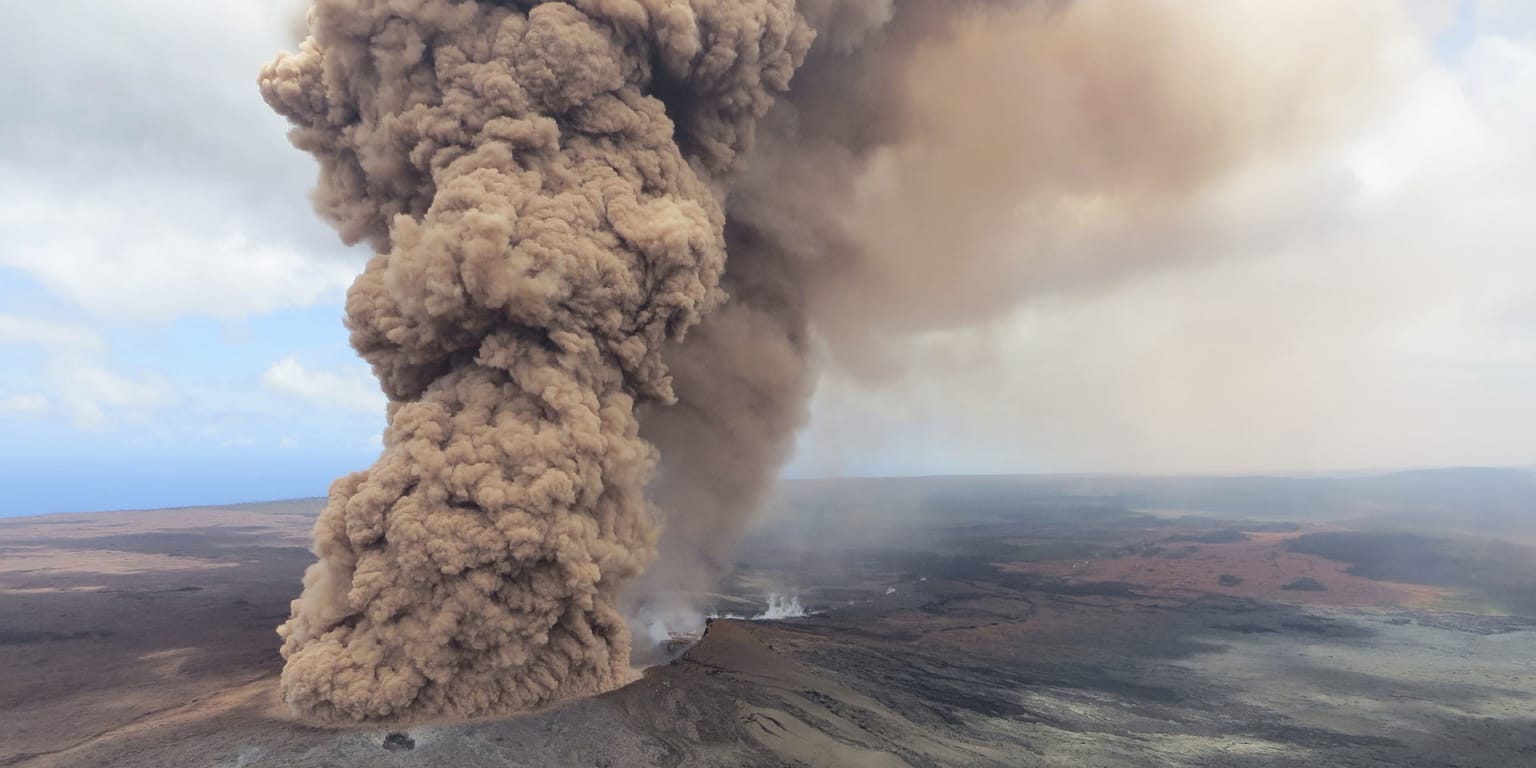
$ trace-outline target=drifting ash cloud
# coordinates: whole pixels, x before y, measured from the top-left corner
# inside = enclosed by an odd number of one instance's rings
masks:
[[[390,401],[382,455],[372,468],[337,480],[315,530],[316,562],[283,628],[283,696],[298,712],[321,719],[386,719],[515,711],[619,686],[629,675],[630,617],[688,603],[728,564],[731,548],[792,448],[819,370],[831,366],[869,376],[893,375],[892,355],[914,334],[986,321],[1035,293],[1114,282],[1178,251],[1176,244],[1222,180],[1248,165],[1271,162],[1346,123],[1379,64],[1371,41],[1390,18],[1383,3],[1111,3],[591,0],[546,3],[319,0],[308,13],[309,38],[262,70],[263,97],[294,124],[292,142],[321,161],[315,206],[348,243],[367,242],[377,252],[348,292],[347,326]]]

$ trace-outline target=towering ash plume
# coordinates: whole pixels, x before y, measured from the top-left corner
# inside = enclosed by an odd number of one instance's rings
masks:
[[[372,469],[337,480],[315,530],[317,556],[283,635],[283,695],[297,710],[328,719],[504,712],[616,686],[628,676],[629,631],[622,615],[667,610],[714,577],[790,449],[821,363],[879,372],[903,336],[992,317],[1040,285],[1096,279],[1142,260],[1107,233],[1165,231],[1209,184],[1260,153],[1305,136],[1333,113],[1328,99],[1356,68],[1354,39],[1335,56],[1241,66],[1223,59],[1249,55],[1220,18],[1233,3],[1031,3],[850,0],[581,0],[548,3],[460,0],[315,0],[301,52],[276,58],[260,76],[264,98],[295,125],[291,139],[322,163],[315,204],[349,242],[367,241],[377,252],[347,297],[353,345],[372,365],[390,402],[384,452]],[[1305,38],[1329,46],[1348,35],[1336,20]],[[1298,26],[1321,17],[1291,12]]]
[[[337,481],[315,530],[317,562],[284,627],[282,691],[293,707],[323,717],[367,718],[508,710],[614,687],[628,675],[628,631],[616,607],[621,588],[652,559],[656,526],[642,496],[655,453],[639,436],[635,405],[674,399],[661,354],[720,301],[725,255],[720,181],[775,92],[785,90],[812,37],[790,3],[556,2],[535,6],[441,0],[320,0],[309,13],[311,35],[298,54],[281,56],[262,71],[266,101],[296,124],[292,141],[321,160],[317,206],[349,241],[368,240],[378,252],[350,290],[346,310],[355,348],[372,364],[390,401],[384,452],[372,469]]]

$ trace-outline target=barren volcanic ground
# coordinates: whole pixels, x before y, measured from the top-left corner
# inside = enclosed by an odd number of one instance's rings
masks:
[[[775,621],[715,620],[699,643],[621,690],[522,716],[469,722],[321,728],[293,720],[276,699],[276,635],[309,556],[304,545],[317,501],[181,510],[31,517],[0,521],[0,765],[7,766],[776,766],[1536,766],[1536,622],[1517,600],[1530,570],[1529,551],[1503,549],[1497,569],[1459,568],[1430,536],[1393,533],[1381,540],[1440,566],[1421,570],[1384,557],[1370,525],[1140,514],[1115,499],[951,482],[940,488],[907,484],[806,484],[793,488],[742,548],[736,572],[712,601],[720,611],[752,616],[770,593],[795,594],[812,615]],[[1382,581],[1383,573],[1427,583]],[[1484,569],[1496,588],[1480,590]]]

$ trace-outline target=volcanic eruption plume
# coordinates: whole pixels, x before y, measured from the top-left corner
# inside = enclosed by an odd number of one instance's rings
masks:
[[[1351,73],[1367,69],[1347,23],[1311,30],[1320,13],[1278,14],[1340,56],[1238,65],[1223,57],[1254,58],[1223,20],[1227,3],[1037,3],[846,0],[584,0],[545,3],[476,0],[315,0],[302,49],[268,63],[259,80],[267,103],[294,123],[291,139],[322,166],[314,204],[349,243],[367,241],[376,252],[347,295],[347,326],[390,401],[383,453],[371,469],[337,480],[315,529],[316,562],[283,628],[283,696],[297,711],[329,720],[509,712],[618,686],[629,676],[628,613],[650,611],[714,578],[792,446],[820,365],[882,371],[887,350],[912,334],[987,320],[1042,286],[1102,280],[1163,251],[1124,247],[1130,232],[1172,239],[1211,183],[1332,121]]]

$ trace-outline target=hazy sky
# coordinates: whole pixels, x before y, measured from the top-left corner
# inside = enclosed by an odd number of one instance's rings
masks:
[[[1536,465],[1536,3],[1406,1],[1381,107],[1306,157],[1232,179],[1185,259],[1088,292],[1041,295],[998,324],[925,337],[900,362],[905,375],[870,382],[835,375],[824,382],[791,472],[801,474],[1015,471],[1252,472],[1465,464]],[[295,40],[293,3],[176,0],[56,1],[19,4],[0,28],[0,99],[0,355],[0,514],[217,502],[320,495],[334,475],[369,464],[377,450],[383,401],[340,324],[342,294],[365,254],[344,248],[308,208],[313,163],[286,144],[284,124],[261,103],[253,78],[260,63]]]

